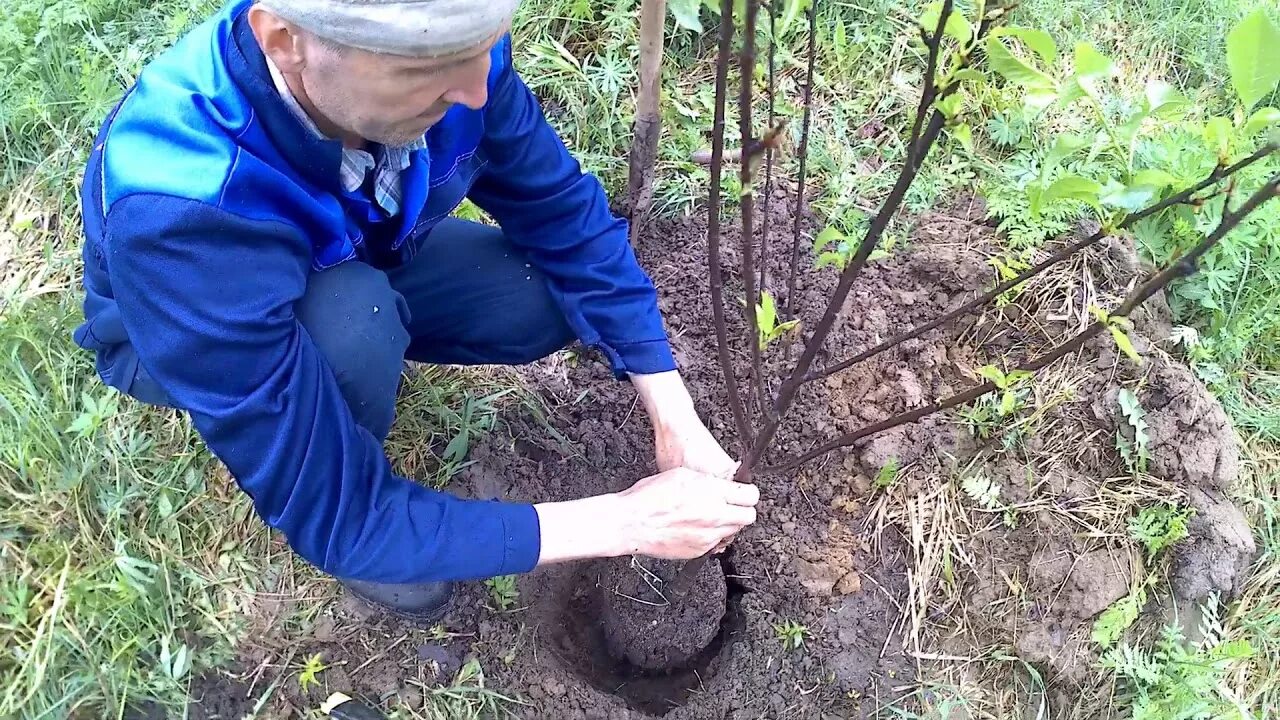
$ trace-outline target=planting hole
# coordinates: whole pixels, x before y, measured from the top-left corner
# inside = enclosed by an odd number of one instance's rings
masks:
[[[571,596],[560,616],[558,645],[569,668],[598,690],[621,698],[632,709],[659,717],[684,704],[718,669],[717,657],[734,641],[743,624],[739,603],[746,588],[726,575],[733,575],[727,561],[709,562],[684,599],[669,597],[666,605],[646,603],[662,603],[660,592],[680,564],[623,559],[592,563],[573,579],[565,594]],[[645,590],[635,593],[631,577],[643,577],[638,582]],[[713,625],[697,642],[706,622]],[[620,597],[619,590],[631,597]]]

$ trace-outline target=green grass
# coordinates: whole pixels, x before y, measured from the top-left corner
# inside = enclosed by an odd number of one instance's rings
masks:
[[[149,58],[217,4],[203,0],[9,0],[0,23],[0,301],[0,644],[0,718],[120,717],[126,707],[155,702],[179,709],[193,676],[232,657],[261,584],[294,561],[256,520],[250,506],[179,415],[147,409],[103,389],[68,335],[78,321],[78,183],[85,152],[106,111]],[[1274,288],[1280,285],[1280,212],[1274,206],[1205,263],[1208,271],[1175,287],[1169,298],[1178,323],[1198,331],[1184,351],[1247,437],[1250,450],[1244,500],[1255,518],[1263,552],[1246,595],[1226,613],[1223,632],[1231,640],[1247,640],[1255,653],[1222,671],[1224,681],[1255,707],[1275,707],[1280,670],[1280,512],[1273,499],[1280,488],[1280,311]],[[890,183],[902,150],[902,123],[914,102],[920,64],[903,31],[923,2],[829,0],[821,9],[810,178],[813,208],[839,231],[855,234]],[[616,192],[623,186],[637,64],[635,1],[536,0],[524,4],[516,23],[517,63],[574,152]],[[1025,0],[1015,20],[1051,31],[1063,48],[1086,39],[1114,57],[1122,70],[1105,110],[1118,113],[1151,77],[1164,77],[1194,99],[1199,114],[1227,111],[1223,37],[1238,17],[1270,1]],[[976,155],[943,142],[908,198],[908,210],[920,211],[978,184],[1003,222],[1011,254],[1069,226],[1074,209],[1034,219],[1010,192],[1038,162],[1046,147],[1008,95],[989,98],[996,109],[975,125]],[[426,371],[410,377],[389,449],[401,471],[440,485],[458,469],[475,434],[484,432],[504,403],[517,402],[503,376]],[[706,171],[688,158],[709,142],[713,41],[681,29],[670,38],[664,74],[664,133],[659,157],[657,203],[662,213],[689,211],[705,193]],[[791,143],[798,138],[804,50],[803,21],[778,37],[778,114],[790,118]],[[473,674],[432,694],[431,717],[494,715],[507,702]],[[1174,214],[1135,233],[1147,258],[1166,260],[1179,233],[1195,230],[1195,218]],[[1175,164],[1176,137],[1164,133],[1143,145],[1139,159],[1148,165]],[[1089,117],[1049,117],[1054,130],[1095,131]],[[783,153],[778,174],[794,177],[795,153]],[[909,217],[890,230],[891,240],[909,237]]]

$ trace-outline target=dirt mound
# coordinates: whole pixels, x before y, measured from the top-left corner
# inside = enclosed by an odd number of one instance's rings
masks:
[[[1247,525],[1223,495],[1238,466],[1237,442],[1221,409],[1189,372],[1162,354],[1154,341],[1167,336],[1167,311],[1158,305],[1143,311],[1133,341],[1151,361],[1137,369],[1117,355],[1109,337],[1056,365],[1029,387],[1016,415],[997,420],[972,412],[933,417],[814,462],[787,477],[758,477],[764,498],[757,523],[745,531],[695,595],[724,619],[705,651],[703,638],[691,638],[676,658],[637,643],[648,631],[679,636],[680,625],[655,629],[632,604],[618,620],[621,594],[655,604],[652,581],[624,559],[551,567],[519,578],[518,610],[499,614],[487,608],[484,588],[469,584],[441,639],[381,617],[334,616],[327,641],[314,636],[300,648],[362,670],[346,674],[344,690],[392,700],[409,690],[405,678],[447,682],[467,656],[480,659],[489,685],[521,696],[526,717],[584,718],[871,717],[929,701],[918,681],[965,671],[958,685],[975,683],[991,648],[1011,650],[1065,688],[1085,678],[1091,659],[1087,632],[1093,617],[1128,591],[1143,561],[1124,540],[1126,518],[1143,505],[1177,499],[1197,508],[1191,539],[1176,551],[1174,579],[1181,596],[1233,591],[1254,551]],[[1089,323],[1087,307],[1119,297],[1138,267],[1125,243],[1110,242],[1030,283],[999,308],[923,336],[849,371],[806,385],[779,435],[774,459],[803,452],[825,439],[950,395],[977,381],[976,369],[990,362],[1006,368]],[[654,471],[651,429],[629,385],[615,381],[603,365],[579,349],[520,371],[548,412],[513,414],[475,449],[454,489],[476,496],[545,501],[620,490]],[[986,258],[1000,254],[979,202],[969,199],[918,220],[911,245],[870,266],[851,295],[817,366],[836,361],[966,302],[996,276]],[[706,282],[704,219],[686,218],[651,226],[638,241],[637,253],[655,281],[678,361],[708,425],[732,453],[738,446],[717,363]],[[1115,399],[1120,388],[1133,388],[1148,416],[1152,476],[1127,472],[1114,443],[1124,419]],[[814,271],[807,251],[791,304],[805,323],[816,322],[837,279],[834,270]],[[781,263],[790,234],[789,201],[771,203],[776,235],[765,285],[785,307],[787,278]],[[1015,717],[1020,673],[991,680],[985,702],[997,717]],[[772,389],[800,341],[793,337],[768,347],[764,361]],[[728,222],[723,262],[736,308],[739,239]],[[785,650],[777,627],[785,623],[802,625],[807,634],[800,650]],[[739,385],[748,388],[745,343],[736,349]],[[1078,705],[1053,717],[1099,717]],[[1046,700],[1042,687],[1036,701],[1068,707],[1064,694]],[[730,312],[731,334],[743,337],[741,317]]]

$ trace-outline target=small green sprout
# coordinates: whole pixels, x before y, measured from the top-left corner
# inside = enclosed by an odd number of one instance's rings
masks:
[[[311,685],[318,685],[318,675],[329,667],[323,662],[323,653],[317,653],[310,657],[303,666],[297,678],[299,690],[305,693]]]
[[[788,622],[774,624],[773,628],[776,636],[783,646],[784,651],[791,652],[796,650],[803,646],[805,640],[810,634],[807,627],[794,621],[786,621]]]
[[[484,583],[496,608],[500,612],[506,612],[512,608],[519,599],[519,595],[516,585],[516,575],[502,575],[485,580]]]
[[[775,301],[769,292],[761,292],[761,303],[756,307],[756,317],[759,336],[759,341],[761,348],[766,348],[774,341],[799,325],[798,319],[779,323]]]

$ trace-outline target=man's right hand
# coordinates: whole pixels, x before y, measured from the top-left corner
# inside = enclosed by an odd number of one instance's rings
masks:
[[[558,503],[537,504],[542,540],[539,565],[574,559],[635,554],[679,560],[696,558],[726,545],[739,530],[755,521],[759,492],[757,486],[733,482],[728,478],[708,475],[684,468],[676,468],[643,479],[620,493]]]

